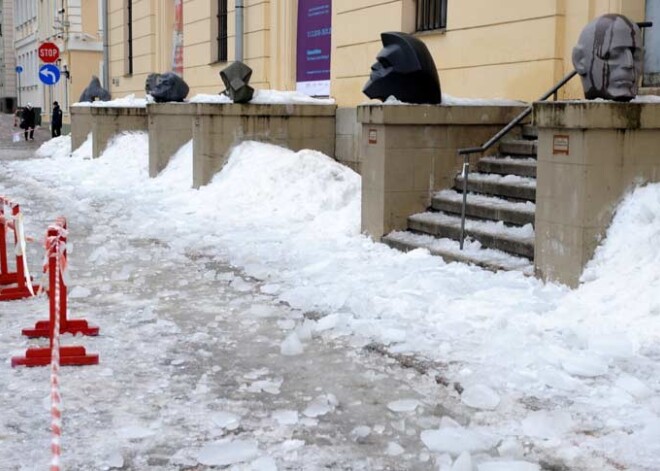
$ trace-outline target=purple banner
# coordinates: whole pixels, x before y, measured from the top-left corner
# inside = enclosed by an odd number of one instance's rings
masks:
[[[316,96],[329,95],[330,87],[331,28],[331,6],[332,0],[298,0],[297,58],[297,89],[307,94]]]

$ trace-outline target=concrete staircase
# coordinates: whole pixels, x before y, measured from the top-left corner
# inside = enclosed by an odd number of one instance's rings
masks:
[[[383,242],[394,248],[407,251],[423,247],[449,261],[458,261],[470,263],[494,270],[519,270],[531,275],[533,270],[536,177],[537,131],[530,126],[522,126],[521,138],[500,141],[497,155],[480,158],[475,172],[469,173],[466,215],[466,243],[463,251],[459,251],[459,246],[463,180],[460,174],[456,176],[453,188],[436,193],[433,197],[431,207],[425,212],[412,215],[408,219],[408,230],[393,232],[383,238]]]

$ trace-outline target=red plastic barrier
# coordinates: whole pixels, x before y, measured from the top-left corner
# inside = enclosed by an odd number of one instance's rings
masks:
[[[38,321],[34,329],[24,329],[23,334],[32,337],[50,337],[50,347],[34,347],[28,348],[24,357],[13,357],[11,361],[13,367],[18,366],[44,366],[49,365],[54,357],[59,357],[59,364],[63,366],[74,366],[98,364],[99,358],[97,354],[88,354],[83,346],[59,346],[59,337],[61,333],[81,333],[85,335],[98,335],[99,327],[89,327],[86,320],[79,320],[73,321],[66,319],[66,305],[67,291],[63,276],[67,261],[66,248],[66,219],[58,218],[56,224],[49,227],[46,240],[46,247],[48,260],[49,292],[49,321]],[[59,353],[54,352],[55,347]]]
[[[21,213],[19,204],[15,203],[4,197],[0,197],[0,285],[17,285],[4,288],[0,288],[0,301],[16,300],[34,296],[39,288],[38,286],[28,286],[28,276],[25,272],[25,255],[21,246],[19,237],[23,237],[18,232],[23,229],[20,223]],[[14,231],[14,243],[15,263],[16,271],[11,272],[8,265],[9,255],[9,247],[6,242],[8,229]],[[11,208],[11,221],[5,215],[5,207]]]

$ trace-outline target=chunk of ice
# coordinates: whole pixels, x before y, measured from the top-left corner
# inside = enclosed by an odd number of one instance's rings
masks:
[[[251,460],[255,458],[259,455],[259,450],[256,442],[247,440],[236,440],[222,443],[213,443],[207,444],[198,452],[197,459],[200,464],[210,466],[226,466]]]
[[[387,404],[388,409],[394,412],[413,412],[420,404],[419,400],[413,399],[403,399],[401,400],[394,401]]]
[[[541,471],[541,467],[537,464],[524,461],[492,461],[479,464],[477,467],[477,471]]]
[[[457,428],[442,428],[438,430],[426,430],[421,432],[421,439],[426,446],[432,451],[442,453],[448,453],[453,456],[457,456],[464,452],[468,452],[472,453],[480,451],[486,451],[493,447],[496,443],[495,439],[483,433],[477,431],[464,428]]]
[[[494,390],[487,386],[482,384],[476,384],[472,385],[467,385],[461,395],[461,401],[468,406],[476,409],[489,410],[494,410],[499,405],[500,399],[499,395]]]
[[[280,345],[280,351],[282,355],[289,356],[301,355],[304,351],[304,347],[299,338],[296,332],[291,332]]]
[[[583,355],[574,355],[567,358],[562,361],[562,368],[570,374],[583,377],[594,377],[601,376],[607,373],[608,365],[603,359],[595,356]]]
[[[569,412],[556,411],[538,410],[530,413],[522,422],[522,430],[528,436],[546,439],[551,439],[560,438],[572,429],[574,425],[574,423]]]

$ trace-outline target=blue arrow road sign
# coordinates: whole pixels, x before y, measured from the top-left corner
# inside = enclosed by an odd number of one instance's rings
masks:
[[[39,70],[39,78],[44,84],[49,85],[53,85],[57,83],[60,78],[60,71],[56,65],[50,64],[46,64],[41,66]]]
[[[22,73],[24,69],[23,70],[23,66],[19,65],[17,66],[16,66],[15,70],[18,74]]]

